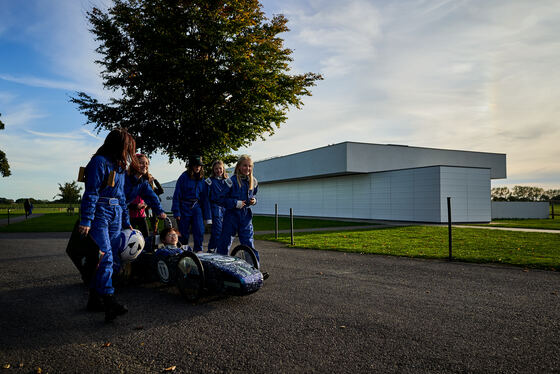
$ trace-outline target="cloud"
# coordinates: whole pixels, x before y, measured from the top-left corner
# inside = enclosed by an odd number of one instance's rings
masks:
[[[95,51],[97,44],[89,30],[90,27],[86,19],[86,12],[94,6],[103,9],[107,7],[94,0],[29,0],[22,4],[16,3],[4,7],[4,14],[0,16],[0,23],[5,25],[2,37],[11,41],[33,49],[37,53],[43,64],[43,68],[56,78],[47,78],[30,74],[25,76],[3,75],[2,79],[38,87],[42,87],[84,91],[99,97],[104,97],[108,95],[103,89],[99,74],[102,69],[93,62],[99,57]]]
[[[559,117],[560,75],[556,72],[560,61],[560,3],[551,0],[467,1],[463,0],[341,1],[313,0],[265,0],[266,12],[286,14],[292,31],[281,35],[294,53],[293,70],[323,73],[326,79],[312,89],[313,96],[304,98],[304,109],[291,111],[286,123],[264,142],[260,141],[240,151],[250,154],[257,160],[346,141],[404,144],[419,146],[507,153],[508,180],[553,183],[550,176],[555,176],[556,187],[560,186],[560,151],[556,144],[560,134]],[[0,35],[32,44],[51,75],[22,75],[1,72],[3,80],[49,89],[85,91],[104,101],[108,93],[102,90],[98,67],[93,62],[97,44],[88,30],[84,13],[93,5],[99,7],[101,0],[31,0],[11,6],[0,18]],[[6,151],[15,177],[2,179],[2,187],[9,186],[16,195],[24,183],[47,185],[48,175],[60,182],[73,180],[79,166],[87,162],[104,137],[84,129],[69,132],[66,140],[58,135],[67,133],[54,127],[31,127],[33,120],[48,118],[55,122],[61,111],[48,111],[36,100],[18,104],[18,96],[3,89],[0,96],[2,120],[7,126],[0,136],[0,149]],[[185,167],[179,162],[169,165],[165,156],[155,155],[150,169],[161,182],[175,180]],[[13,17],[21,6],[27,17]],[[56,193],[56,183],[50,185],[49,199]],[[69,116],[59,123],[75,121]]]
[[[301,111],[292,111],[287,122],[269,141],[256,143],[246,150],[266,157],[269,152],[284,154],[348,140],[506,153],[508,157],[508,176],[513,177],[527,176],[542,171],[559,175],[560,165],[556,161],[560,156],[556,142],[560,135],[558,97],[560,93],[560,76],[556,73],[560,59],[560,4],[553,1],[534,2],[518,1],[410,1],[392,2],[371,1],[366,4],[360,1],[288,3],[282,5],[293,33],[285,35],[288,47],[293,48],[298,70],[313,70],[318,60],[326,79],[319,83]]]
[[[39,29],[49,30],[51,34],[48,40],[48,44],[43,51],[49,58],[55,71],[66,77],[71,78],[77,88],[71,89],[88,92],[102,98],[109,94],[103,90],[100,76],[101,68],[93,62],[100,57],[95,51],[98,45],[93,34],[89,32],[90,26],[86,18],[86,13],[95,6],[101,9],[107,8],[102,4],[96,4],[100,1],[83,1],[67,0],[58,5],[58,12],[48,12],[51,5],[45,2],[37,3],[40,11],[50,15],[44,18],[44,22]]]
[[[10,75],[4,74],[0,74],[0,79],[11,82],[13,82],[33,87],[37,87],[58,89],[74,91],[78,90],[83,89],[79,84],[75,82],[61,81],[43,78],[31,76],[20,76],[18,77]]]
[[[53,138],[58,140],[63,139],[83,139],[83,135],[81,135],[84,131],[80,131],[77,133],[53,133],[39,132],[31,130],[25,130],[25,132],[34,135],[38,137],[49,138]]]
[[[31,103],[28,102],[15,105],[9,105],[10,110],[2,114],[2,120],[6,126],[6,131],[11,132],[20,128],[32,121],[48,117],[49,115],[41,110],[35,105]]]
[[[380,16],[378,11],[370,2],[364,1],[340,2],[319,1],[314,3],[311,9],[304,11],[299,8],[285,10],[290,21],[290,25],[295,25],[293,29],[297,36],[288,38],[293,39],[303,48],[311,50],[315,57],[320,59],[321,72],[328,77],[343,76],[350,73],[358,64],[374,58],[376,53],[375,43],[381,35],[380,26]]]
[[[2,196],[12,198],[22,197],[22,190],[26,195],[42,199],[52,199],[58,192],[58,184],[77,180],[79,166],[85,166],[95,151],[102,143],[103,138],[94,141],[81,130],[67,134],[43,133],[28,130],[22,133],[16,132],[2,134],[2,143],[0,147],[6,153],[11,169],[12,175],[2,180]]]
[[[99,136],[90,131],[86,129],[81,129],[81,131],[90,137],[94,138],[95,139],[99,139]]]

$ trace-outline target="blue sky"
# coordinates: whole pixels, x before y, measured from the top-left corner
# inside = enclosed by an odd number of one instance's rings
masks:
[[[290,32],[283,35],[286,46],[294,50],[293,72],[319,72],[326,78],[313,89],[313,96],[304,99],[304,109],[291,111],[287,122],[265,141],[259,141],[240,151],[251,154],[256,161],[345,141],[353,141],[503,153],[507,154],[507,179],[493,181],[493,186],[532,185],[560,189],[560,127],[557,122],[560,117],[559,93],[560,89],[560,2],[553,0],[526,1],[514,0],[402,0],[396,1],[266,0],[261,2],[267,15],[282,13],[289,19]],[[6,152],[13,176],[0,179],[0,197],[12,198],[31,197],[51,200],[58,192],[58,184],[76,180],[79,166],[85,165],[106,134],[97,135],[69,99],[77,91],[84,91],[102,100],[111,96],[102,87],[98,67],[94,64],[96,43],[89,31],[84,13],[93,6],[106,8],[111,0],[2,0],[0,4],[0,118],[7,126],[0,134],[0,149]],[[166,158],[157,155],[152,158],[151,172],[162,182],[174,181],[183,170],[183,163],[169,164]]]

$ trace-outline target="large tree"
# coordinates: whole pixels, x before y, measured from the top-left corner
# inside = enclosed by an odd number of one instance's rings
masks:
[[[105,88],[115,91],[115,97],[105,104],[81,91],[71,99],[87,117],[97,130],[125,127],[135,136],[139,147],[147,154],[160,150],[172,160],[176,158],[186,160],[189,155],[200,154],[209,159],[222,158],[260,138],[270,135],[285,121],[289,107],[301,108],[303,96],[311,96],[310,89],[321,76],[314,73],[289,75],[292,50],[284,47],[279,34],[289,31],[286,18],[280,14],[268,19],[265,15],[258,0],[114,0],[114,5],[105,12],[95,8],[87,14],[93,32],[100,44],[97,50],[103,58],[97,62],[103,67],[102,76]]]
[[[8,161],[6,155],[3,151],[0,150],[0,173],[3,177],[7,177],[11,175],[11,173]],[[0,130],[3,130],[5,125],[4,124],[0,119]]]
[[[76,181],[71,182],[67,182],[63,184],[65,185],[58,184],[60,193],[54,197],[60,197],[60,202],[65,203],[76,203],[80,201],[82,187],[77,185]]]

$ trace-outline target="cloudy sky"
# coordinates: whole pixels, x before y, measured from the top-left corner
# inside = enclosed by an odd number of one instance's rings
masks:
[[[503,153],[507,154],[508,179],[493,181],[493,186],[533,185],[545,188],[560,188],[560,127],[557,122],[560,118],[560,3],[556,0],[366,0],[362,1],[326,0],[263,0],[266,15],[283,14],[289,19],[290,32],[282,35],[286,46],[294,50],[293,73],[310,72],[322,73],[324,77],[313,90],[313,97],[305,98],[303,110],[291,110],[288,121],[271,137],[242,149],[256,160],[288,154],[345,141],[352,141]],[[58,192],[58,183],[75,181],[79,166],[86,164],[94,151],[101,145],[105,134],[97,135],[69,99],[77,91],[84,91],[103,100],[110,96],[102,88],[98,67],[94,64],[96,43],[89,31],[84,13],[93,6],[106,8],[111,0],[1,0],[0,5],[0,117],[7,127],[0,134],[0,149],[6,152],[13,176],[0,179],[0,197],[52,199]],[[150,170],[161,182],[174,181],[183,170],[182,163],[168,164],[166,157],[154,156]]]

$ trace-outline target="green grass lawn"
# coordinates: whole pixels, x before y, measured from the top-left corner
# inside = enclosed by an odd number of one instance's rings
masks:
[[[51,207],[41,207],[33,208],[32,212],[34,214],[57,213],[66,213],[68,206],[55,206]],[[10,211],[10,217],[17,215],[24,215],[26,211],[22,208],[11,208]],[[0,218],[7,218],[7,209],[3,207],[0,211]],[[76,213],[80,208],[78,206],[74,207]]]
[[[22,222],[13,223],[8,226],[0,226],[0,232],[68,232],[72,231],[74,223],[79,217],[77,214],[71,215],[56,213],[47,213],[42,216],[26,220]],[[357,226],[361,225],[365,225],[365,223],[342,221],[294,218],[294,228],[299,229],[327,227]],[[255,231],[263,231],[274,230],[275,225],[274,221],[274,217],[254,216],[253,221]],[[279,217],[279,230],[289,229],[289,218],[285,217]],[[163,228],[163,224],[161,222],[158,227]]]
[[[294,218],[294,229],[324,228],[333,227],[341,227],[354,226],[371,225],[370,223],[345,221],[329,220],[316,219],[298,218]],[[275,218],[272,216],[254,216],[253,221],[254,231],[275,231]],[[279,217],[278,221],[279,223],[279,230],[290,230],[290,221],[289,217]]]
[[[543,229],[556,230],[560,230],[560,217],[555,217],[555,219],[511,219],[507,220],[505,219],[493,220],[491,224],[486,224],[489,226],[507,227],[522,228]]]
[[[295,247],[317,249],[425,258],[438,258],[443,259],[448,257],[448,244],[447,227],[422,226],[403,227],[333,232],[295,233]],[[485,263],[499,263],[552,270],[560,268],[560,234],[556,234],[460,228],[454,227],[453,232],[453,258],[461,261]],[[79,216],[56,213],[48,213],[42,216],[0,227],[0,232],[70,232]],[[295,228],[310,228],[360,225],[355,222],[294,218]],[[253,221],[256,231],[274,230],[274,217],[255,216]],[[282,216],[279,220],[280,229],[289,229],[289,219]],[[279,241],[287,244],[291,242],[288,234],[279,234]],[[256,236],[257,239],[274,240],[274,234]],[[542,221],[553,221],[551,220],[536,220],[537,227],[542,227]],[[523,220],[526,225],[529,220]]]
[[[295,247],[301,248],[318,249],[424,258],[433,258],[444,259],[449,257],[447,227],[419,226],[410,226],[394,228],[383,228],[371,230],[335,232],[295,233]],[[461,228],[453,228],[453,258],[461,261],[483,263],[499,263],[553,270],[560,268],[560,234],[532,233],[497,230],[488,230]],[[279,236],[279,242],[290,244],[290,236],[285,234]],[[257,239],[274,240],[274,235],[258,235]]]
[[[41,216],[32,218],[19,222],[4,226],[0,226],[0,232],[71,232],[75,223],[79,217],[77,214],[71,215],[56,213],[47,213]]]

